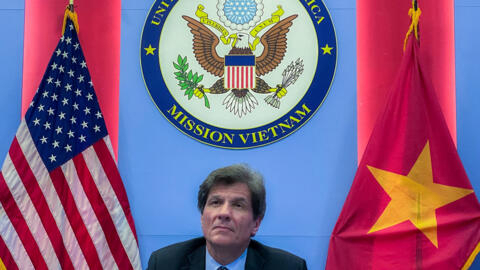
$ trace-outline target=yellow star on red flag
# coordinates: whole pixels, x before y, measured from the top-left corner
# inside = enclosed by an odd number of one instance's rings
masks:
[[[450,186],[434,183],[433,178],[430,150],[428,141],[407,176],[366,165],[378,182],[391,199],[381,215],[377,220],[368,233],[371,233],[394,226],[405,221],[409,221],[425,235],[431,242],[434,246],[438,248],[437,230],[437,222],[435,210],[445,205],[449,204],[462,198],[473,192],[473,190]]]

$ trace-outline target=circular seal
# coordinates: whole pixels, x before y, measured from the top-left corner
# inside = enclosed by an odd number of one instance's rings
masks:
[[[313,116],[325,99],[333,81],[337,60],[337,42],[334,28],[329,12],[321,0],[298,1],[280,0],[271,5],[262,0],[207,0],[202,2],[186,0],[156,0],[146,19],[142,34],[140,51],[142,72],[146,87],[153,101],[168,121],[185,134],[201,142],[223,148],[244,149],[266,145],[277,141],[291,134],[302,126]]]

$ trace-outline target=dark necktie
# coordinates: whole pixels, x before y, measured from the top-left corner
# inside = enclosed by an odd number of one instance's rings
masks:
[[[228,270],[228,268],[224,266],[221,266],[216,269],[218,270]]]

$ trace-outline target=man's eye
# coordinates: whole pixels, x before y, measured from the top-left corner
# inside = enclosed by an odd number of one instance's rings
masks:
[[[243,208],[243,204],[239,203],[233,205],[237,208]]]
[[[209,204],[212,205],[218,205],[219,203],[219,201],[215,200],[212,201],[211,200]]]

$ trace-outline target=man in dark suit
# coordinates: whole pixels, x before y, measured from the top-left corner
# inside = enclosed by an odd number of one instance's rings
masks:
[[[153,252],[148,263],[148,270],[160,269],[173,270],[306,270],[306,261],[288,252],[263,245],[256,241],[251,239],[257,232],[266,210],[265,189],[262,176],[245,165],[233,165],[213,171],[201,185],[198,194],[198,207],[201,213],[201,221],[204,237],[194,239],[169,246]]]

